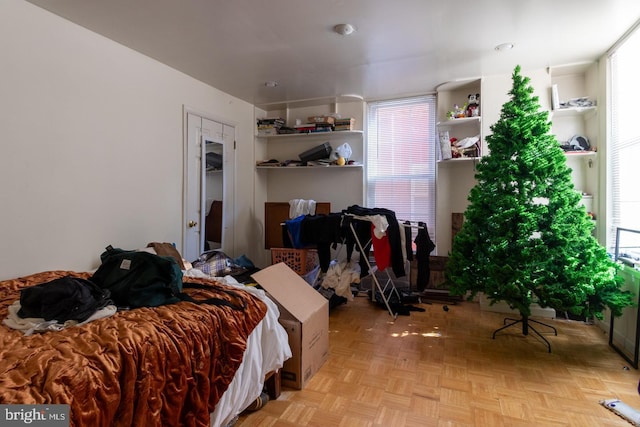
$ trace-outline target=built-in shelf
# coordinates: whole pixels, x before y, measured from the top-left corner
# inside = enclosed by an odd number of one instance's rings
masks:
[[[590,107],[576,107],[562,108],[556,109],[551,111],[551,115],[554,117],[572,117],[585,115],[592,114],[596,112],[597,108],[595,105]]]
[[[479,162],[481,159],[481,157],[459,157],[457,158],[453,158],[442,160],[438,160],[437,163],[442,164],[452,163],[469,162]]]
[[[322,166],[318,165],[298,166],[256,166],[257,169],[280,170],[290,170],[313,169],[343,169],[358,168],[362,168],[363,166],[361,163],[356,165],[341,165],[343,166],[335,165],[330,165]]]
[[[597,155],[597,151],[565,151],[565,155],[568,157],[593,157]]]
[[[481,119],[480,115],[475,117],[467,117],[451,119],[439,122],[437,124],[438,127],[452,126],[456,126],[475,122],[480,123]]]
[[[256,135],[257,138],[275,139],[298,138],[326,138],[330,136],[335,136],[362,135],[364,131],[360,130],[353,130],[349,131],[342,131],[320,132],[295,133],[291,134],[264,135]]]

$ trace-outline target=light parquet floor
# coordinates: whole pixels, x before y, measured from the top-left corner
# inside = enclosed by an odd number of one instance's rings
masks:
[[[407,427],[529,427],[533,426],[574,427],[627,427],[632,425],[601,406],[599,400],[617,398],[640,410],[640,398],[637,389],[640,374],[608,346],[607,335],[598,326],[576,321],[539,319],[557,328],[558,336],[543,334],[551,342],[552,352],[548,352],[546,345],[532,333],[524,337],[521,327],[511,327],[492,338],[492,332],[503,325],[504,314],[481,311],[477,302],[463,302],[449,306],[446,312],[441,303],[418,305],[427,311],[394,318],[363,295],[331,311],[329,328],[330,354],[328,360],[302,391],[284,389],[279,399],[270,402],[259,411],[241,416],[235,426],[250,427],[256,426]],[[547,332],[545,327],[536,327],[541,332]]]

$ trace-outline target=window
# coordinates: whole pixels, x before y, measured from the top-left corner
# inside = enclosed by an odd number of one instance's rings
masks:
[[[638,125],[638,95],[640,91],[640,80],[637,73],[640,68],[640,32],[637,25],[624,39],[609,52],[609,91],[610,125],[607,152],[607,248],[613,252],[617,227],[640,230],[640,192],[638,186],[640,182],[640,169],[637,164],[640,159],[640,125]],[[640,253],[640,241],[625,249]]]
[[[397,219],[426,223],[431,239],[435,241],[435,197],[436,185],[435,181],[436,153],[436,98],[434,94],[410,98],[373,102],[368,104],[367,149],[367,192],[366,203],[369,208],[385,208],[394,211]]]

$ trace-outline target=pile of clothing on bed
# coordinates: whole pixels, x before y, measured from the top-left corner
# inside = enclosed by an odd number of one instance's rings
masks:
[[[27,336],[36,332],[59,331],[68,327],[82,325],[92,321],[114,315],[118,310],[145,307],[154,307],[186,300],[199,303],[183,292],[183,273],[192,265],[182,259],[178,251],[171,244],[154,242],[141,250],[123,250],[108,246],[101,256],[102,263],[92,275],[86,278],[69,275],[22,289],[19,298],[8,307],[8,314],[2,323],[13,329],[20,330]],[[206,273],[200,277],[217,276],[247,277],[257,269],[247,259],[242,266],[219,251],[209,251],[200,256],[193,267]],[[222,302],[205,300],[209,303],[218,304]]]

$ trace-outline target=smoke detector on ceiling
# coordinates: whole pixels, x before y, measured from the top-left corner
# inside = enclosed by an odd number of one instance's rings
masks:
[[[514,44],[512,43],[503,43],[498,45],[493,49],[500,52],[505,51],[506,51],[510,50],[514,48]]]
[[[355,32],[356,30],[354,26],[350,24],[339,24],[335,26],[334,27],[334,32],[344,36],[349,35]]]

